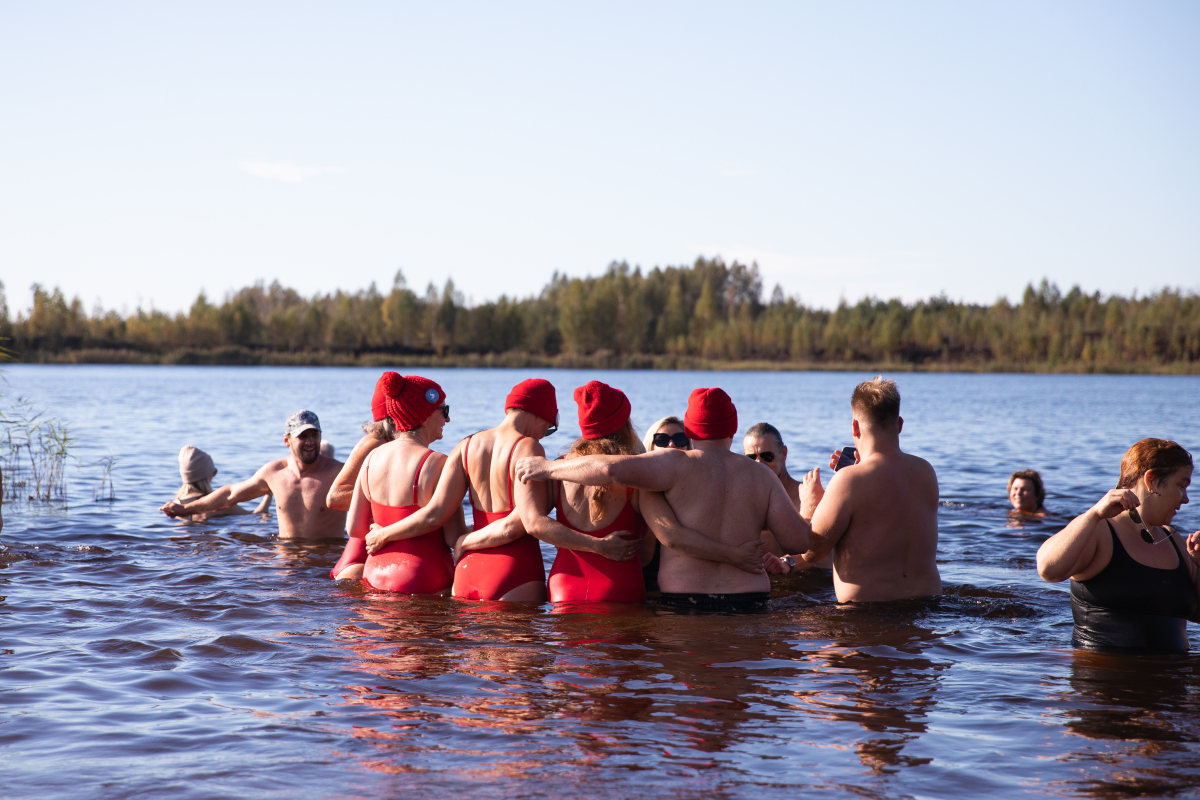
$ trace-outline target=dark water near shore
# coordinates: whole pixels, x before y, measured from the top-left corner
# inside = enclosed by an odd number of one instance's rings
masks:
[[[1138,437],[1163,436],[1200,450],[1200,377],[903,375],[904,446],[934,463],[942,490],[940,565],[947,595],[936,601],[861,607],[837,607],[828,577],[810,574],[778,584],[769,614],[679,616],[649,608],[597,608],[588,613],[371,594],[327,579],[341,545],[294,545],[274,537],[274,518],[236,517],[192,526],[169,521],[155,510],[178,487],[176,452],[190,442],[211,452],[224,480],[239,479],[283,452],[282,421],[291,410],[312,408],[342,457],[357,438],[378,370],[317,368],[38,367],[8,367],[6,395],[26,395],[72,425],[83,467],[70,473],[72,500],[68,510],[6,506],[0,557],[0,779],[5,797],[416,797],[455,792],[508,796],[757,796],[773,790],[851,797],[1183,796],[1200,794],[1200,658],[1105,656],[1072,652],[1066,586],[1043,584],[1034,572],[1035,549],[1065,520],[1012,524],[1006,515],[1005,480],[1016,467],[1039,468],[1047,479],[1051,512],[1078,514],[1115,482],[1120,455]],[[721,384],[738,404],[742,430],[760,419],[774,422],[788,439],[792,474],[826,461],[830,450],[849,442],[848,397],[860,375],[807,373],[551,372],[567,422],[574,418],[570,389],[595,376],[628,392],[638,426],[682,409],[695,386]],[[446,388],[454,416],[440,449],[499,420],[504,393],[525,371],[428,371]],[[116,503],[91,503],[100,455],[116,454]],[[1197,506],[1185,506],[1176,522],[1188,531],[1200,529]],[[569,444],[571,424],[546,449]]]

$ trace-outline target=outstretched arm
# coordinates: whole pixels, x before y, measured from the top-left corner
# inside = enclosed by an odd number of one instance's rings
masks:
[[[692,557],[709,561],[731,564],[744,571],[757,574],[763,572],[762,539],[752,539],[735,547],[725,544],[680,524],[669,504],[661,493],[642,491],[640,495],[640,512],[656,538],[663,545]]]
[[[517,476],[522,482],[531,481],[559,480],[589,486],[620,485],[650,491],[666,491],[674,486],[687,459],[683,452],[672,449],[658,449],[645,454],[630,456],[590,456],[552,461],[541,458],[522,458],[517,465]]]
[[[387,526],[376,528],[367,535],[367,549],[371,554],[388,543],[422,535],[445,525],[460,508],[468,484],[460,453],[464,443],[460,442],[446,459],[432,498],[428,504],[409,516]]]
[[[271,492],[266,480],[266,466],[264,465],[254,476],[245,481],[220,487],[209,494],[188,503],[182,503],[173,500],[160,507],[161,511],[172,518],[216,511],[235,504],[260,497]]]
[[[611,560],[624,561],[634,557],[639,552],[640,540],[627,540],[622,537],[631,534],[631,531],[616,531],[602,538],[592,536],[570,529],[548,516],[550,504],[547,485],[542,481],[522,482],[514,486],[517,509],[525,530],[535,537],[556,547],[599,554]]]

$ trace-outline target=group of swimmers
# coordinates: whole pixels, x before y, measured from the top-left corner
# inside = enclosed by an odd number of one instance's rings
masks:
[[[931,464],[900,449],[900,394],[894,381],[878,378],[858,384],[850,400],[854,449],[830,455],[836,474],[825,488],[819,467],[797,482],[785,469],[787,449],[778,430],[764,422],[749,428],[740,455],[730,451],[739,423],[732,399],[720,388],[697,389],[690,394],[685,417],[658,420],[640,441],[630,421],[632,406],[623,391],[596,380],[574,390],[581,436],[560,459],[548,460],[540,441],[559,427],[555,388],[543,379],[522,380],[505,398],[501,423],[461,440],[448,455],[431,449],[451,417],[446,391],[432,379],[387,372],[377,381],[372,401],[373,418],[344,463],[321,454],[321,423],[312,411],[298,411],[286,420],[284,441],[290,457],[267,463],[249,480],[210,490],[215,467],[186,448],[179,458],[210,483],[190,483],[161,510],[173,517],[213,514],[264,495],[275,496],[281,536],[319,538],[348,535],[344,551],[330,574],[336,580],[360,580],[375,590],[453,595],[471,601],[643,603],[648,583],[657,583],[661,604],[702,610],[751,611],[765,607],[770,595],[770,575],[816,566],[831,567],[838,602],[884,601],[939,595],[943,589],[936,563],[938,482]],[[1166,526],[1186,499],[1192,468],[1191,454],[1172,441],[1149,439],[1134,444],[1123,460],[1119,487],[1044,543],[1038,553],[1038,572],[1049,582],[1071,578],[1076,644],[1083,647],[1187,651],[1186,619],[1197,619],[1200,532],[1185,539]],[[1018,513],[1043,514],[1044,487],[1037,472],[1020,471],[1009,480],[1009,498]],[[544,571],[539,539],[558,548],[548,577]],[[468,531],[463,510],[464,496],[470,501],[473,524]]]

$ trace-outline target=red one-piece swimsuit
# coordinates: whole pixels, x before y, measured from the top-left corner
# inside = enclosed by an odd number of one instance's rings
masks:
[[[593,553],[560,548],[551,569],[549,580],[549,597],[552,602],[581,602],[644,603],[647,598],[639,560],[615,561]],[[569,523],[563,509],[563,488],[560,483],[557,510],[557,520],[567,527],[589,536],[602,538],[614,532],[623,530],[632,531],[631,539],[645,535],[647,530],[643,518],[633,508],[630,498],[633,490],[628,488],[626,503],[615,520],[604,528],[594,531],[581,531]]]
[[[362,537],[353,537],[348,544],[342,558],[332,572],[334,576],[351,563],[364,563],[363,580],[370,588],[386,591],[415,594],[438,593],[450,587],[453,580],[453,561],[451,552],[445,541],[443,527],[412,538],[391,542],[373,554],[366,554]],[[370,501],[370,516],[372,521],[384,527],[405,518],[421,509],[417,502],[419,477],[424,464],[433,452],[429,451],[421,459],[414,478],[412,505],[397,507]],[[363,466],[364,487],[367,481],[367,465]],[[360,559],[355,557],[360,552],[364,556]],[[357,547],[351,548],[357,538]]]
[[[462,599],[479,600],[498,600],[510,591],[529,582],[545,583],[546,577],[539,541],[527,533],[507,544],[467,552],[459,561],[454,574],[454,596]],[[513,453],[524,436],[513,445],[507,464],[509,511],[485,512],[472,503],[474,530],[478,531],[488,524],[506,517],[515,509],[511,471]],[[468,437],[463,453],[463,466],[470,484],[470,474],[467,468],[470,438]]]

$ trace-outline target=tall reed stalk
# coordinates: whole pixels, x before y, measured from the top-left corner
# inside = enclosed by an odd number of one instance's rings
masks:
[[[7,413],[0,409],[0,460],[3,476],[0,492],[5,503],[18,501],[45,502],[65,501],[67,496],[66,467],[74,441],[65,425],[35,410],[31,402],[21,396]]]

